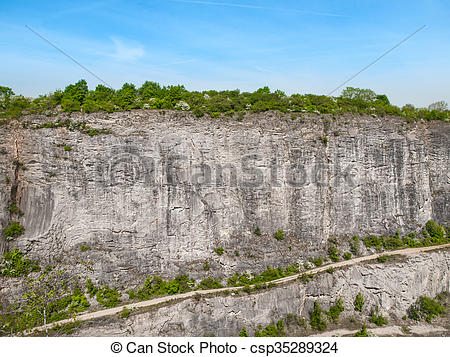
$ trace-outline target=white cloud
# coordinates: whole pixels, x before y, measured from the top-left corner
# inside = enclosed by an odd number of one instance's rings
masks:
[[[140,43],[133,41],[124,40],[113,37],[112,36],[112,40],[114,44],[114,52],[110,56],[120,61],[133,61],[137,60],[145,55],[145,51],[143,47]]]

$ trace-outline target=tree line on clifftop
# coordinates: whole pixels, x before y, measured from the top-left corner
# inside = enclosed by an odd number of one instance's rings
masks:
[[[21,95],[16,95],[12,89],[4,86],[0,86],[0,118],[18,118],[27,114],[44,114],[50,116],[55,115],[60,111],[69,113],[76,112],[84,113],[125,111],[135,109],[161,109],[191,111],[198,117],[208,115],[213,118],[224,117],[236,117],[242,120],[246,112],[252,112],[279,111],[285,113],[302,113],[333,114],[353,113],[368,114],[379,116],[392,115],[406,118],[411,121],[422,120],[436,120],[449,121],[450,113],[447,102],[442,101],[431,104],[428,108],[417,108],[410,104],[400,107],[391,104],[387,96],[383,94],[376,94],[373,90],[348,87],[338,97],[310,94],[293,94],[289,96],[279,90],[271,91],[268,87],[260,88],[253,92],[241,92],[237,89],[220,91],[213,90],[201,91],[189,91],[182,85],[175,85],[163,86],[155,82],[147,81],[138,89],[134,84],[126,83],[120,89],[116,90],[100,84],[93,90],[89,90],[87,83],[84,79],[68,86],[63,90],[58,90],[52,93],[34,98],[27,98]]]

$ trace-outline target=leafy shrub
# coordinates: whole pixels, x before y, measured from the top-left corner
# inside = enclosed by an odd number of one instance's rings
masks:
[[[344,259],[346,260],[350,260],[352,257],[352,253],[348,252],[345,252],[343,256]]]
[[[203,266],[203,270],[205,271],[209,271],[210,269],[210,264],[208,262],[204,262]]]
[[[19,211],[19,209],[17,205],[13,204],[12,204],[9,209],[9,210],[11,213],[15,213]]]
[[[272,324],[266,326],[263,330],[261,325],[258,326],[256,331],[255,333],[255,337],[280,337],[285,336],[284,325],[282,320],[279,320],[276,325]]]
[[[280,267],[276,268],[273,268],[269,266],[260,274],[250,275],[245,273],[243,274],[236,273],[232,276],[228,278],[227,283],[228,286],[242,286],[255,284],[267,282],[275,280],[286,276],[290,276],[299,273],[299,268],[298,264],[288,266],[284,269]]]
[[[223,247],[220,246],[214,249],[214,251],[220,256],[224,254],[224,250]]]
[[[306,329],[307,327],[307,320],[304,318],[298,315],[290,313],[291,314],[287,314],[286,319],[286,323],[288,326],[295,325],[302,327]]]
[[[338,262],[340,259],[339,255],[340,255],[341,252],[333,245],[330,245],[328,249],[328,255],[330,259],[334,262]]]
[[[70,152],[72,149],[70,146],[66,145],[65,144],[64,149],[66,152]]]
[[[383,245],[383,239],[384,238],[373,235],[371,235],[363,239],[365,246],[368,247],[375,247],[381,249]]]
[[[176,276],[173,280],[164,281],[160,276],[155,275],[154,277],[147,278],[143,286],[129,292],[130,298],[137,298],[140,300],[149,300],[152,296],[163,295],[173,295],[182,293],[187,292],[193,290],[195,283],[193,279],[191,279],[186,275],[180,275]]]
[[[87,292],[91,298],[97,294],[98,288],[93,284],[92,280],[88,278],[86,281],[86,288]]]
[[[254,233],[255,235],[260,236],[261,236],[261,232],[259,228],[257,228],[259,227],[255,228]]]
[[[3,235],[7,240],[11,240],[18,237],[23,234],[24,234],[24,227],[18,222],[12,222],[3,230]]]
[[[420,234],[411,233],[405,236],[401,237],[399,232],[391,236],[376,236],[372,235],[365,238],[364,243],[368,248],[373,247],[379,250],[385,249],[390,250],[398,249],[406,247],[414,248],[415,247],[429,246],[449,243],[450,239],[444,227],[430,220],[428,221]]]
[[[321,257],[317,257],[319,258],[310,258],[309,261],[315,265],[317,267],[319,267],[323,265],[323,258]]]
[[[99,303],[100,304],[106,307],[113,307],[117,306],[120,302],[120,295],[117,289],[116,288],[112,288],[112,289],[107,286],[104,287],[99,289],[98,290],[96,294],[96,298]]]
[[[14,277],[25,276],[32,272],[39,271],[40,268],[37,262],[29,259],[23,256],[22,252],[15,247],[12,252],[6,252],[3,256],[0,261],[0,276],[10,277]]]
[[[314,307],[312,311],[310,311],[310,324],[312,328],[316,330],[321,331],[325,330],[327,327],[327,323],[324,316],[323,312],[318,301],[314,301]]]
[[[125,307],[124,307],[121,312],[120,315],[122,319],[126,319],[130,316],[131,312],[131,310]]]
[[[78,313],[84,311],[89,308],[90,305],[86,297],[83,292],[79,289],[76,289],[74,293],[71,297],[71,299],[70,303],[68,307],[68,312],[71,314]]]
[[[217,278],[208,277],[200,282],[197,287],[198,289],[205,290],[216,289],[221,288],[224,286],[221,284],[221,280]]]
[[[309,281],[313,279],[314,275],[312,274],[308,274],[304,273],[299,277],[301,278],[299,278],[301,282],[305,284],[309,282]]]
[[[284,232],[283,230],[281,230],[277,231],[274,235],[274,238],[279,241],[281,241],[285,239]]]
[[[430,238],[430,242],[435,244],[439,244],[447,242],[446,241],[446,232],[443,226],[438,224],[431,220],[426,223],[426,224],[425,228]]]
[[[355,337],[369,337],[369,335],[367,331],[367,329],[365,325],[363,325],[361,329],[362,330],[357,331],[354,336]]]
[[[363,312],[361,311],[363,311],[364,303],[365,305],[365,300],[361,292],[358,292],[358,293],[355,299],[354,303],[355,311]]]
[[[239,337],[248,337],[248,335],[247,331],[245,327],[243,327],[239,333]]]
[[[381,314],[379,312],[377,307],[376,309],[372,310],[369,321],[375,324],[380,327],[388,323],[388,319],[386,318]]]
[[[357,236],[353,236],[351,241],[350,242],[350,251],[353,255],[358,256],[360,253],[360,246],[359,237]]]
[[[445,308],[435,299],[430,298],[426,296],[421,296],[407,311],[409,318],[417,321],[423,319],[429,323],[435,318],[442,314],[446,314]]]
[[[327,313],[328,317],[335,323],[337,323],[339,319],[340,314],[344,311],[344,308],[342,299],[338,299],[335,303],[334,305],[330,306],[329,310]]]

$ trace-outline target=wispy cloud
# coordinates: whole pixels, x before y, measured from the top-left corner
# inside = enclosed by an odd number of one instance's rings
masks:
[[[331,13],[303,10],[287,8],[270,7],[237,3],[232,3],[216,2],[208,1],[186,0],[168,0],[174,2],[191,4],[213,6],[220,6],[233,7],[253,9],[257,9],[275,11],[279,11],[290,12],[320,16],[338,17],[342,17],[345,15]]]
[[[134,61],[144,56],[145,55],[145,51],[143,47],[140,43],[136,42],[126,41],[118,38],[112,37],[112,40],[114,44],[114,52],[110,56],[120,61]]]
[[[192,58],[191,59],[181,60],[177,61],[169,62],[165,64],[162,65],[164,66],[172,66],[185,64],[197,62],[198,60],[199,59]]]

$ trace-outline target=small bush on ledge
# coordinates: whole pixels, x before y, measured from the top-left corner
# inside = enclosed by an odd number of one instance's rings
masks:
[[[96,298],[99,303],[100,304],[106,307],[113,307],[117,306],[120,302],[120,295],[117,289],[118,288],[112,288],[112,289],[107,286],[101,288],[97,291]]]
[[[23,276],[27,275],[32,272],[39,271],[40,268],[37,262],[29,259],[23,256],[22,252],[15,247],[12,252],[6,252],[0,261],[0,276],[11,277],[16,277]]]
[[[13,240],[13,239],[18,237],[23,234],[25,230],[23,226],[18,222],[12,222],[4,229],[3,233],[4,237],[8,240]]]

